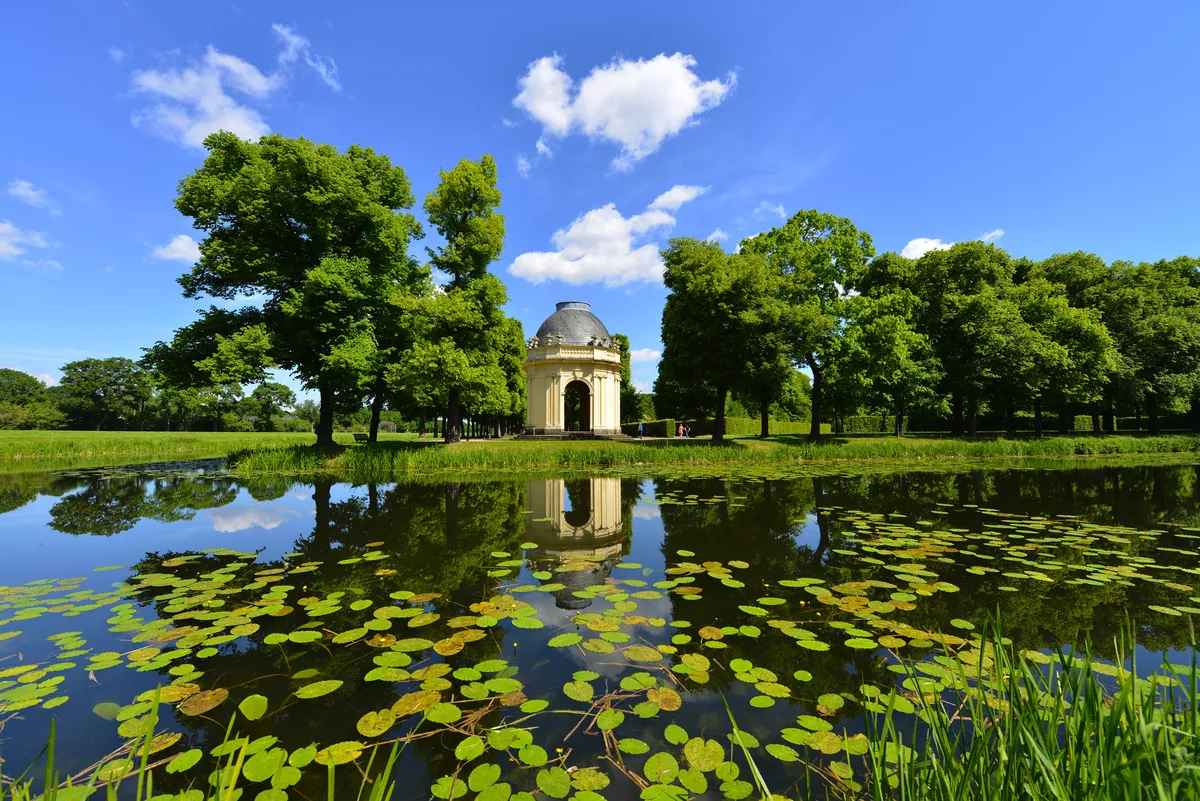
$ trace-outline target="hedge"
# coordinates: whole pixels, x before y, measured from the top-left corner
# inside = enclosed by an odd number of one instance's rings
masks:
[[[676,436],[677,421],[671,417],[657,420],[643,421],[639,422],[643,426],[644,436],[672,438]],[[621,424],[622,433],[634,437],[638,435],[638,422]]]
[[[725,434],[730,436],[739,435],[757,435],[761,433],[761,419],[746,417],[725,417]],[[770,435],[789,435],[808,434],[810,430],[810,422],[806,420],[796,421],[780,421],[772,419],[770,423]],[[684,421],[684,425],[691,426],[693,436],[712,435],[713,420],[707,419]],[[831,425],[824,422],[821,426],[821,433],[826,434],[831,433]]]

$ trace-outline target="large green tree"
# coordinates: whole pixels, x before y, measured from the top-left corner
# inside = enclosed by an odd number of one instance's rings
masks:
[[[0,403],[6,403],[21,406],[43,398],[46,390],[45,384],[36,377],[14,369],[6,368],[0,368]]]
[[[416,313],[424,340],[415,346],[393,377],[403,382],[438,382],[437,394],[444,394],[446,414],[445,441],[451,443],[461,440],[462,405],[466,400],[471,408],[494,407],[498,390],[506,384],[499,362],[505,330],[502,307],[508,300],[503,284],[487,268],[501,255],[506,221],[498,209],[501,201],[496,164],[491,155],[484,155],[478,162],[464,159],[450,171],[440,171],[440,184],[425,197],[424,209],[430,222],[445,243],[438,248],[428,248],[431,266],[450,278],[443,289],[424,301]]]
[[[714,418],[712,441],[722,442],[725,431],[725,404],[730,392],[746,385],[748,364],[754,364],[759,343],[775,324],[769,313],[775,296],[775,280],[764,258],[756,253],[727,254],[718,244],[687,238],[672,239],[662,254],[665,265],[664,283],[669,291],[664,307],[662,321],[663,353],[655,397],[669,396],[677,386],[681,395],[706,396]]]
[[[857,228],[850,220],[814,210],[803,210],[792,216],[783,226],[744,240],[741,244],[741,252],[763,255],[780,279],[777,296],[785,306],[780,322],[783,337],[792,360],[807,365],[812,374],[812,404],[810,437],[817,438],[820,434],[822,392],[825,382],[825,371],[836,350],[847,289],[853,286],[874,251],[870,234]]]
[[[55,399],[77,427],[101,429],[136,427],[144,407],[151,395],[151,385],[148,374],[135,362],[127,358],[115,357],[104,359],[92,358],[70,362],[62,367],[63,376],[54,393]]]
[[[200,244],[200,260],[180,280],[186,298],[209,296],[231,301],[244,296],[261,299],[258,305],[232,312],[210,309],[195,326],[210,332],[218,348],[191,350],[193,364],[221,355],[216,333],[227,341],[226,353],[246,358],[247,372],[273,364],[292,372],[308,387],[319,391],[321,410],[316,428],[317,446],[333,446],[333,415],[338,392],[361,396],[378,362],[374,315],[394,292],[421,282],[425,271],[407,254],[410,241],[423,235],[410,209],[415,201],[405,171],[369,148],[352,145],[344,153],[329,145],[272,134],[252,143],[222,131],[204,140],[208,154],[203,165],[181,181],[175,207],[206,235]],[[186,329],[177,333],[176,344],[200,340]],[[232,364],[207,363],[205,372],[239,366]]]

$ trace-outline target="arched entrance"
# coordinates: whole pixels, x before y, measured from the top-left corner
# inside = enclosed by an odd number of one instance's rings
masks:
[[[564,417],[567,431],[592,431],[591,410],[591,393],[587,384],[579,380],[571,380],[564,389]]]

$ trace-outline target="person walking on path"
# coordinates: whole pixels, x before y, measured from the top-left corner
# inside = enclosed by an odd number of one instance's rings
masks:
[[[679,423],[677,427],[677,436],[683,439],[684,435],[684,428],[682,423]]]
[[[643,438],[643,424],[639,421],[638,428],[638,438]]]

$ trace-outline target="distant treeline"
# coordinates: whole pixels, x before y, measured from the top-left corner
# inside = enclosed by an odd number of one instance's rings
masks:
[[[1081,429],[1111,432],[1141,427],[1157,434],[1166,419],[1172,427],[1193,423],[1189,415],[1200,411],[1200,262],[1190,256],[1152,262],[1112,262],[1084,252],[1056,255],[1042,261],[1013,257],[991,243],[967,242],[929,251],[914,260],[892,253],[876,255],[870,236],[845,218],[802,210],[780,227],[742,241],[736,253],[726,253],[717,243],[675,238],[664,252],[667,297],[662,322],[663,355],[655,388],[655,411],[664,418],[713,417],[715,439],[720,437],[729,397],[756,399],[766,433],[768,408],[801,389],[809,393],[811,434],[824,421],[836,431],[879,430],[881,426],[858,422],[888,416],[892,433],[902,434],[908,420],[921,430],[971,434],[988,427],[1008,432]],[[804,366],[812,376],[811,388],[796,384],[797,368]]]

